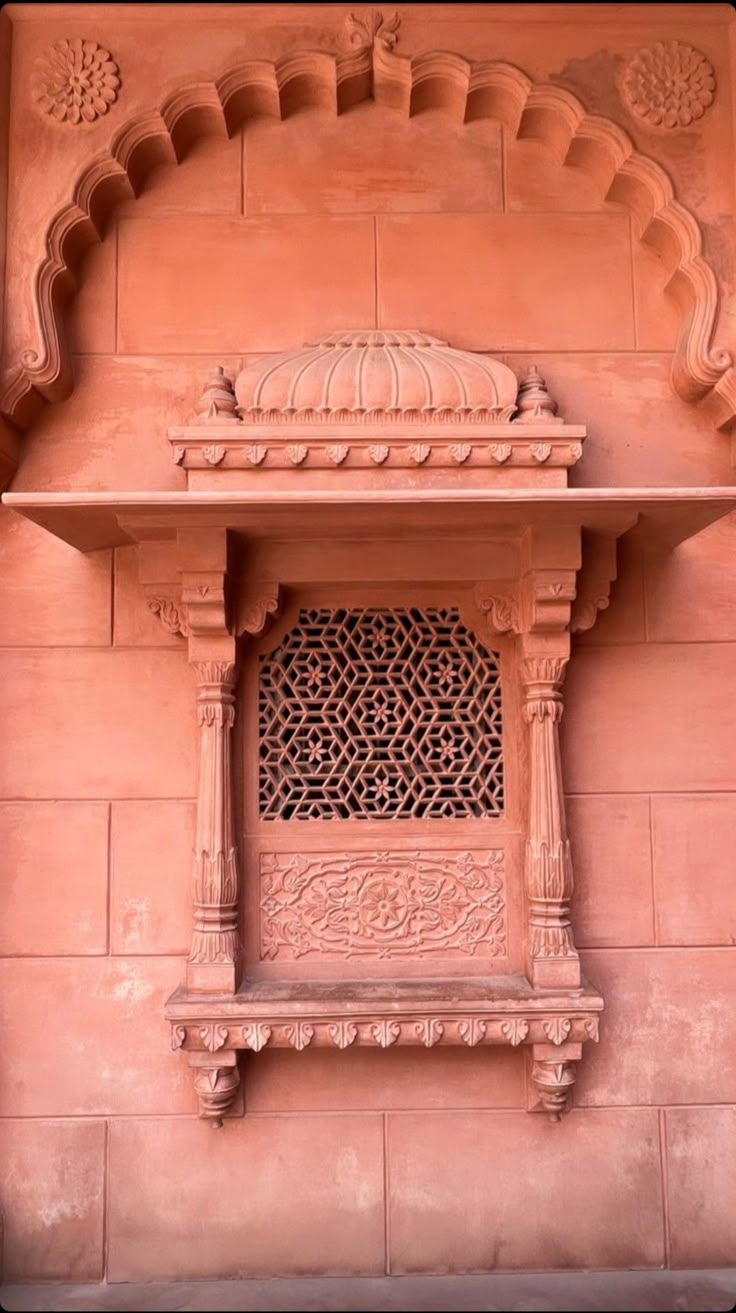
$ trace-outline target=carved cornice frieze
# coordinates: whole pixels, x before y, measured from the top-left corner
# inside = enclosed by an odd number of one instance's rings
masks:
[[[202,1051],[217,1054],[221,1049],[259,1052],[266,1048],[294,1049],[300,1052],[307,1048],[390,1047],[450,1047],[505,1046],[514,1048],[541,1043],[556,1048],[568,1043],[599,1042],[598,1013],[564,1015],[521,1011],[507,1017],[489,1017],[486,1012],[449,1013],[440,1011],[430,1015],[402,1011],[400,1021],[388,1013],[329,1020],[320,1013],[301,1012],[299,1021],[269,1014],[266,1020],[177,1023],[172,1026],[172,1046],[175,1050]]]
[[[400,423],[395,416],[383,415],[361,419],[352,419],[341,425],[341,435],[349,440],[329,443],[309,441],[290,442],[285,438],[260,437],[255,441],[242,432],[217,433],[218,442],[212,443],[212,435],[178,427],[169,431],[174,462],[186,470],[233,469],[255,472],[293,470],[369,469],[381,467],[387,470],[426,468],[454,469],[461,466],[479,468],[569,469],[580,460],[583,450],[584,430],[567,428],[560,437],[540,441],[512,434],[500,442],[442,441],[425,433],[431,422],[419,417],[402,417],[401,426],[415,424],[422,427],[422,441],[412,442],[409,438],[377,444],[364,435],[342,433],[344,428],[364,425],[385,436],[384,430]],[[286,416],[283,427],[293,423],[304,436],[303,423]],[[456,426],[464,428],[473,423],[466,417],[456,420]]]

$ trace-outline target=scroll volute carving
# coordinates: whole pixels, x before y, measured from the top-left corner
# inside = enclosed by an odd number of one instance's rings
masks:
[[[235,613],[235,631],[239,636],[244,635],[257,636],[267,631],[274,619],[279,615],[281,603],[280,591],[277,583],[267,581],[246,588],[239,598]]]
[[[599,613],[609,606],[612,588],[617,574],[617,541],[614,535],[583,531],[582,561],[579,570],[535,567],[523,581],[503,581],[478,584],[475,589],[475,602],[490,634],[559,631],[569,628],[573,634],[589,629],[596,623]]]
[[[478,584],[475,589],[475,601],[478,609],[485,620],[490,635],[512,633],[518,634],[520,630],[519,596],[516,582],[504,581],[500,582]]]
[[[181,600],[181,581],[178,575],[175,544],[149,541],[138,544],[137,550],[137,568],[139,582],[149,610],[157,618],[167,633],[184,637],[189,633],[186,609]]]

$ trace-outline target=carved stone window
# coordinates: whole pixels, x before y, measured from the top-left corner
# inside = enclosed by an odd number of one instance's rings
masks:
[[[166,629],[187,639],[196,702],[200,760],[193,868],[193,935],[185,982],[165,1004],[174,1048],[186,1051],[202,1116],[215,1125],[234,1107],[242,1050],[412,1046],[524,1046],[529,1056],[530,1109],[560,1119],[586,1045],[596,1041],[603,999],[582,976],[570,915],[574,859],[566,828],[559,730],[572,635],[593,625],[616,576],[616,543],[626,533],[670,547],[734,509],[733,489],[567,488],[567,472],[582,456],[585,428],[563,421],[539,371],[530,366],[520,384],[508,365],[417,331],[334,333],[314,345],[248,362],[233,386],[220,369],[209,381],[191,424],[169,431],[175,461],[186,472],[187,491],[159,493],[20,493],[5,495],[7,504],[84,551],[137,543],[141,586]],[[243,753],[231,767],[235,724]]]
[[[373,608],[301,610],[298,623],[286,634],[275,651],[261,657],[259,687],[260,816],[264,819],[415,819],[493,816],[503,812],[503,765],[499,657],[484,650],[477,637],[462,622],[456,609]]]

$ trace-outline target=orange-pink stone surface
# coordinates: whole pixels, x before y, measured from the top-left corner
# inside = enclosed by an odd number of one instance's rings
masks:
[[[586,1045],[573,1111],[556,1126],[528,1113],[524,1052],[505,1048],[275,1051],[245,1057],[245,1101],[215,1134],[198,1119],[188,1068],[171,1050],[162,1003],[183,978],[191,925],[189,880],[197,773],[194,687],[183,646],[146,608],[131,547],[83,555],[3,508],[0,512],[0,1205],[5,1223],[5,1279],[140,1280],[270,1275],[729,1265],[736,1260],[736,889],[732,873],[736,831],[736,524],[726,519],[667,555],[625,544],[610,604],[595,628],[574,639],[562,733],[569,824],[577,876],[574,913],[584,972],[606,998],[600,1045]],[[673,391],[669,373],[684,317],[668,281],[677,255],[643,212],[605,197],[610,180],[584,149],[563,165],[567,146],[530,113],[520,136],[492,117],[463,123],[465,101],[428,90],[414,117],[366,102],[335,116],[335,92],[294,79],[281,120],[265,117],[227,136],[221,111],[177,129],[178,168],[171,150],[121,203],[79,268],[79,289],[64,314],[75,387],[67,399],[41,409],[25,435],[13,490],[185,490],[165,430],[187,421],[214,365],[236,375],[250,355],[286,351],[342,329],[412,327],[469,350],[493,352],[518,373],[538,362],[567,422],[589,427],[583,457],[570,473],[573,486],[726,485],[734,481],[728,435]],[[0,17],[0,121],[10,122],[3,364],[12,369],[25,349],[38,350],[33,285],[49,226],[83,168],[138,116],[151,115],[178,87],[214,80],[249,59],[273,61],[303,50],[345,54],[346,5],[7,5]],[[733,206],[736,27],[727,5],[536,5],[400,5],[400,55],[447,49],[473,60],[505,60],[623,128],[670,176],[679,199],[696,214],[719,287],[717,343],[736,344]],[[640,50],[675,38],[697,47],[716,69],[715,102],[686,131],[654,126],[622,99],[620,69]],[[109,48],[122,73],[115,103],[91,123],[55,122],[30,102],[32,65],[52,43],[78,36]],[[361,543],[344,547],[360,581]],[[5,187],[5,137],[0,131],[0,184]]]

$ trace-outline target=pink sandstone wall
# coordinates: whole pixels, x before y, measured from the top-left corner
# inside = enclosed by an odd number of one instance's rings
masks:
[[[0,953],[0,1154],[8,1279],[126,1280],[267,1274],[731,1264],[736,1250],[736,900],[731,870],[736,837],[736,526],[725,521],[665,557],[626,548],[610,608],[577,644],[569,678],[564,751],[577,882],[575,915],[587,973],[607,998],[600,1045],[583,1063],[574,1110],[557,1128],[526,1114],[523,1054],[448,1050],[263,1053],[246,1061],[247,1117],[214,1134],[197,1121],[188,1069],[170,1053],[161,1005],[183,976],[190,918],[188,878],[195,786],[194,703],[185,652],[144,606],[130,549],[84,556],[3,510],[0,586]],[[668,380],[679,317],[663,291],[667,267],[634,239],[629,211],[604,201],[583,171],[562,167],[543,144],[514,140],[494,122],[461,123],[434,109],[408,120],[366,104],[338,119],[317,108],[194,145],[180,166],[161,165],[85,259],[69,322],[76,391],[43,411],[28,434],[14,489],[181,489],[185,476],[171,462],[166,426],[184,420],[213,362],[236,369],[246,354],[284,348],[345,326],[415,326],[520,366],[538,360],[566,419],[589,424],[589,438],[574,481],[596,485],[732,483],[729,442],[703,411],[676,398]],[[403,7],[400,50],[450,49],[475,58],[501,58],[578,93],[594,112],[610,115],[669,170],[682,200],[696,210],[723,284],[722,341],[731,321],[734,179],[729,52],[734,16],[727,5],[620,6],[427,6]],[[40,185],[37,168],[19,172],[34,133],[44,168],[52,148],[84,154],[78,131],[40,129],[26,103],[27,67],[48,42],[79,32],[109,45],[124,72],[116,125],[187,78],[210,77],[243,58],[334,44],[344,6],[192,7],[175,22],[152,6],[11,6],[13,56],[9,293],[28,282],[40,231],[27,231],[26,193]],[[616,72],[636,49],[673,37],[693,43],[716,67],[719,94],[700,126],[682,134],[647,129],[621,107]],[[61,201],[62,185],[51,169],[46,215]]]

